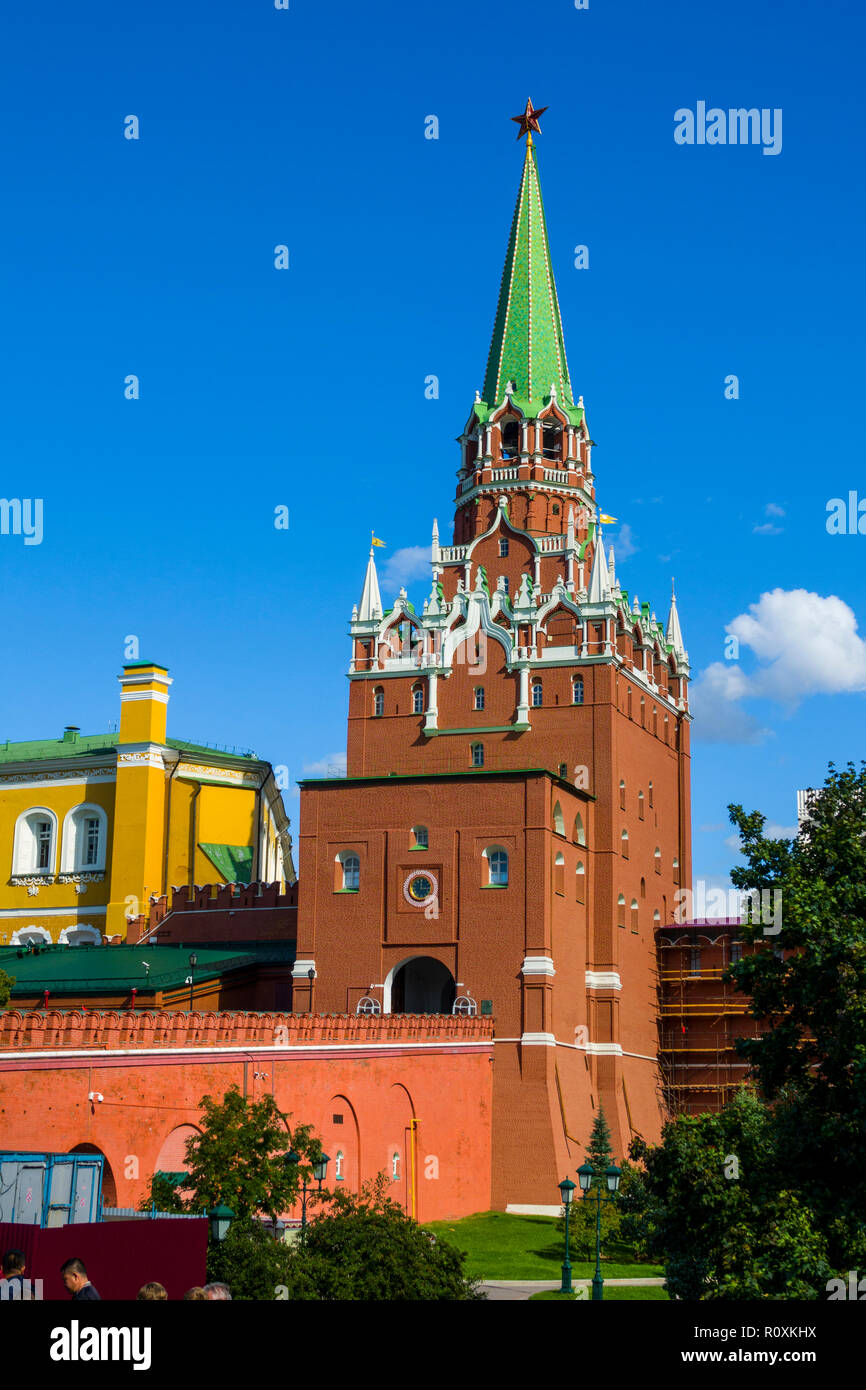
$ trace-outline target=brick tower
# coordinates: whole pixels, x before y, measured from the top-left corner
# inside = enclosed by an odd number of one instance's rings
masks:
[[[413,1013],[476,1008],[495,1016],[493,1193],[496,1206],[557,1205],[556,1183],[582,1161],[594,1115],[602,1105],[620,1158],[635,1132],[654,1138],[660,1128],[655,928],[670,920],[677,888],[690,883],[688,662],[674,598],[665,630],[649,607],[622,588],[603,542],[583,399],[572,394],[531,131],[539,128],[529,107],[521,125],[528,138],[484,381],[463,431],[452,545],[442,545],[434,521],[430,589],[419,614],[404,591],[384,611],[372,548],[360,602],[352,612],[347,779],[302,783],[296,1008]]]

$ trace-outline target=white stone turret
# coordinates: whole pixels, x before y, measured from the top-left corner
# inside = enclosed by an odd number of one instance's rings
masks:
[[[383,612],[373,548],[371,547],[358,611],[357,620],[363,622],[381,619]]]

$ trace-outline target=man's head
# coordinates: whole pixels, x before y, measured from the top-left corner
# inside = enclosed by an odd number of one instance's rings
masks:
[[[89,1282],[85,1266],[79,1258],[71,1258],[62,1265],[60,1271],[62,1279],[67,1290],[71,1294],[77,1293]]]
[[[221,1282],[215,1282],[204,1285],[204,1291],[208,1300],[231,1300],[231,1293],[228,1285]]]
[[[14,1276],[23,1274],[26,1266],[26,1257],[23,1251],[15,1249],[10,1249],[4,1253],[2,1260],[2,1270],[4,1277],[9,1278]]]
[[[137,1301],[167,1301],[168,1296],[165,1287],[160,1283],[156,1281],[151,1281],[142,1286],[137,1295]]]

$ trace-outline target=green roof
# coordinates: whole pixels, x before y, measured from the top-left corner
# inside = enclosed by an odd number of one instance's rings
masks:
[[[116,750],[119,742],[119,734],[115,732],[93,735],[77,735],[73,738],[64,738],[0,743],[0,763],[35,761],[59,758],[79,758],[84,754],[108,754]],[[180,752],[205,754],[212,758],[216,755],[243,759],[249,761],[259,761],[253,752],[230,753],[226,750],[176,739],[166,739],[165,746]]]
[[[250,884],[253,864],[253,848],[249,846],[238,846],[207,843],[199,843],[199,847],[211,861],[228,883]]]
[[[331,778],[311,778],[299,780],[297,785],[302,788],[319,786],[338,787],[343,785],[386,784],[397,782],[425,782],[459,778],[486,779],[516,777],[543,774],[558,782],[562,782],[585,799],[595,801],[595,795],[573,784],[548,768],[535,767],[496,769],[470,768],[456,771],[435,773],[429,772],[406,774],[389,773],[385,775]],[[514,725],[502,727],[513,729]]]
[[[526,415],[535,416],[550,399],[550,385],[555,384],[557,403],[575,424],[583,418],[583,410],[574,404],[540,187],[534,145],[528,145],[509,240],[484,383],[483,402],[476,402],[475,411],[482,418],[503,401],[509,381],[515,385],[514,402]]]
[[[246,944],[242,950],[175,945],[46,946],[19,956],[17,947],[0,947],[0,968],[15,978],[11,1000],[50,990],[51,996],[125,994],[135,987],[140,995],[182,986],[190,973],[189,955],[193,950],[197,957],[194,974],[197,981],[217,978],[245,966],[264,961],[291,964],[295,957],[295,942],[286,941],[258,945]],[[145,960],[150,967],[149,972],[144,969]]]

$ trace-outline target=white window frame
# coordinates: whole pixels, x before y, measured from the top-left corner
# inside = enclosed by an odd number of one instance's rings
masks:
[[[91,803],[81,803],[68,810],[63,822],[60,859],[60,873],[89,872],[105,872],[108,835],[108,820],[106,812],[101,806]],[[95,864],[85,864],[87,835],[86,821],[94,817],[99,823],[98,854]]]
[[[37,806],[29,808],[20,814],[16,822],[14,834],[12,874],[16,876],[29,875],[51,877],[56,871],[58,830],[58,822],[56,813],[46,807]],[[31,822],[47,820],[50,826],[49,859],[48,865],[42,868],[37,867],[36,862],[38,858],[38,842],[36,830]]]

